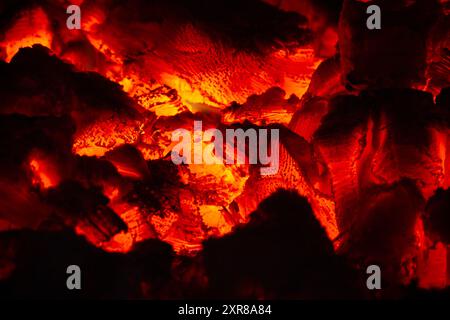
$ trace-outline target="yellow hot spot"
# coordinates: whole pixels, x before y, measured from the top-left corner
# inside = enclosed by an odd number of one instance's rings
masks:
[[[230,232],[232,227],[224,218],[221,207],[216,206],[212,205],[204,205],[199,208],[203,221],[208,227],[217,228],[221,234],[224,234]]]

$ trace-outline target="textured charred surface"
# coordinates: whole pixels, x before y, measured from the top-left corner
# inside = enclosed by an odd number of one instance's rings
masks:
[[[0,3],[0,294],[15,297],[83,297],[69,294],[58,274],[75,260],[87,268],[86,297],[93,298],[367,298],[361,289],[367,264],[379,264],[383,271],[383,297],[425,296],[418,288],[442,290],[448,286],[448,189],[450,184],[449,1],[252,0],[180,1],[79,1],[82,8],[82,30],[67,30],[65,8],[61,1],[6,1]],[[174,144],[170,134],[179,128],[192,132],[195,120],[201,120],[203,129],[280,129],[279,172],[263,177],[260,165],[234,164],[173,164],[170,157]],[[369,2],[382,6],[382,30],[367,31],[366,8]],[[238,151],[249,158],[248,149]]]
[[[440,144],[432,140],[436,130],[433,126],[436,116],[440,116],[436,107],[433,103],[431,95],[411,90],[383,90],[385,91],[367,92],[358,97],[352,96],[340,96],[331,101],[331,111],[323,120],[321,125],[315,134],[315,144],[327,163],[333,178],[333,188],[337,206],[338,216],[345,221],[345,208],[352,210],[358,197],[358,193],[374,185],[388,185],[398,181],[402,178],[409,178],[417,182],[425,196],[430,196],[430,192],[442,184],[444,180],[442,163],[444,159],[440,153]]]

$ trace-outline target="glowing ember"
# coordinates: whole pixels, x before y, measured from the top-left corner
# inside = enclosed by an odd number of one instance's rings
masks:
[[[15,23],[8,31],[4,39],[0,44],[6,48],[6,61],[9,62],[18,51],[20,48],[29,47],[35,44],[40,44],[51,49],[52,38],[52,34],[50,30],[50,24],[46,14],[41,8],[35,8],[22,13],[20,18]]]
[[[27,6],[3,25],[5,33],[0,42],[2,106],[0,125],[4,163],[0,177],[0,229],[73,230],[103,255],[113,251],[136,262],[148,244],[167,246],[169,266],[200,287],[229,286],[230,296],[272,297],[278,289],[260,289],[255,267],[245,259],[254,254],[258,263],[265,264],[258,250],[266,250],[276,257],[289,251],[288,264],[296,259],[316,265],[338,266],[343,256],[350,270],[377,261],[386,266],[386,281],[402,287],[416,281],[422,289],[448,287],[448,242],[439,226],[449,223],[440,215],[446,209],[450,176],[448,112],[450,68],[445,0],[428,11],[414,1],[401,2],[408,14],[404,19],[424,18],[418,29],[403,26],[386,14],[387,31],[383,29],[367,38],[357,23],[368,1],[344,1],[343,9],[308,1],[256,1],[266,21],[261,26],[232,16],[223,26],[211,10],[206,17],[186,4],[102,1],[79,1],[83,11],[82,30],[67,30],[61,12],[62,1],[48,1],[51,5]],[[210,141],[198,140],[191,123],[201,120],[205,128],[222,132],[232,128],[274,129],[280,132],[278,169],[272,176],[261,174],[264,163],[240,163],[217,161],[213,164],[173,161],[172,152],[178,147],[171,134],[179,129],[190,133],[188,140],[201,148],[179,153],[179,158],[202,158],[205,149],[211,159],[220,160]],[[235,283],[222,283],[212,270],[228,267],[226,255],[218,267],[211,256],[224,252],[243,261],[241,271],[250,273]],[[246,159],[264,150],[265,141],[258,139],[255,144],[228,152]],[[14,267],[8,264],[0,268],[0,281],[14,273]],[[139,279],[144,292],[154,290],[150,281]],[[285,292],[280,297],[297,297]],[[396,14],[397,7],[385,7]]]

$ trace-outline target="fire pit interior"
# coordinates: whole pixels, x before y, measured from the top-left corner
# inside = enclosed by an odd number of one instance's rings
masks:
[[[228,299],[371,299],[448,296],[450,277],[450,32],[450,0],[151,0],[39,0],[2,0],[0,4],[0,296],[17,298]],[[74,265],[80,268],[82,290],[67,290],[68,267]],[[368,290],[369,265],[380,269],[382,290]],[[368,29],[369,5],[381,7],[381,28]],[[80,27],[69,28],[72,4],[80,10]],[[174,141],[174,132],[187,135],[192,154]],[[245,147],[226,135],[230,132],[247,132]],[[218,150],[231,161],[218,161]],[[209,163],[202,157],[212,149]],[[204,138],[209,133],[215,134],[215,140]]]

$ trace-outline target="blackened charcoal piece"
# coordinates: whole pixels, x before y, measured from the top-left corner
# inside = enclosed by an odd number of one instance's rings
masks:
[[[62,162],[71,156],[71,146],[72,136],[75,131],[75,127],[73,121],[68,117],[30,117],[14,114],[12,115],[0,115],[0,172],[2,177],[8,176],[12,177],[21,172],[24,162],[33,150],[37,150],[57,156]]]
[[[60,184],[56,187],[49,190],[47,196],[48,202],[57,208],[56,214],[61,217],[68,226],[75,226],[79,225],[85,229],[89,229],[88,236],[92,234],[92,240],[99,242],[108,240],[113,236],[121,231],[127,231],[127,226],[112,209],[107,206],[109,200],[98,190],[93,188],[87,189],[76,182],[67,181]]]
[[[367,149],[369,153],[370,163],[366,162],[366,170],[360,178],[380,184],[384,182],[392,183],[406,177],[418,182],[418,186],[425,197],[430,196],[439,185],[442,178],[443,170],[442,165],[443,161],[441,143],[436,137],[438,133],[435,124],[435,120],[437,108],[434,104],[432,95],[421,91],[409,89],[388,89],[380,91],[364,92],[362,96],[366,104],[372,109],[371,117],[368,125],[369,129],[367,137]]]
[[[308,299],[312,298],[353,297],[358,293],[358,283],[352,276],[351,270],[334,253],[332,244],[321,225],[316,219],[307,200],[294,192],[279,190],[261,203],[257,210],[251,214],[250,220],[246,225],[236,228],[234,232],[219,239],[213,239],[205,241],[203,254],[212,296],[226,298],[299,298]]]
[[[20,2],[13,0],[3,0],[0,4],[0,34],[5,34],[8,29],[21,17],[21,13],[25,12],[31,9],[36,6],[36,1],[32,0],[25,0]]]
[[[48,232],[22,231],[14,231],[0,234],[0,244],[9,254],[8,261],[15,266],[13,271],[7,279],[2,279],[3,289],[0,293],[0,296],[11,298],[57,299],[104,298],[128,298],[132,283],[128,283],[127,273],[124,269],[125,265],[119,255],[109,254],[91,245],[84,239],[68,231],[58,233]],[[66,272],[69,265],[78,265],[81,270],[81,290],[68,290],[66,283],[69,276]]]
[[[123,3],[112,3],[111,17],[129,27],[131,18],[134,23],[141,23],[151,21],[160,22],[162,17],[176,26],[179,24],[192,23],[215,40],[228,44],[239,50],[245,50],[255,52],[259,52],[293,44],[303,44],[311,39],[309,32],[301,27],[306,25],[306,18],[294,12],[287,12],[280,10],[258,0],[224,0],[210,1],[204,0],[182,1],[178,0],[154,1],[133,0]]]
[[[121,90],[121,86],[97,74],[91,73],[76,72],[72,66],[52,55],[48,49],[39,45],[35,45],[31,48],[23,48],[16,54],[9,64],[0,64],[0,96],[2,100],[0,112],[5,114],[18,113],[33,116],[56,116],[71,115],[76,121],[78,125],[86,125],[101,117],[119,115],[124,119],[135,119],[139,118],[138,106]]]
[[[0,106],[0,114],[11,114],[16,113],[29,116],[47,116],[70,117],[76,125],[76,132],[73,143],[74,151],[79,154],[92,154],[101,155],[107,150],[111,149],[122,141],[135,142],[140,131],[139,127],[142,116],[145,111],[123,92],[121,86],[95,73],[76,72],[72,66],[62,61],[50,53],[48,49],[39,45],[35,45],[31,48],[23,48],[17,53],[9,64],[0,63],[0,98],[3,102]]]
[[[124,176],[136,179],[146,179],[150,177],[150,172],[147,164],[140,151],[134,147],[130,145],[124,145],[119,147],[112,150],[105,154],[105,159],[109,161],[114,164],[120,174]]]
[[[30,188],[29,182],[25,176],[13,178],[13,180],[5,179],[5,177],[0,177],[0,220],[8,223],[0,227],[1,231],[4,228],[9,229],[9,227],[16,228],[21,228],[34,229],[40,226],[40,224],[51,214],[51,208],[43,202],[37,193]]]
[[[108,253],[94,246],[81,237],[76,235],[71,231],[64,230],[60,232],[26,231],[15,231],[0,233],[0,252],[4,253],[2,263],[12,266],[10,272],[0,279],[0,297],[11,298],[56,299],[114,299],[169,298],[165,294],[171,278],[171,266],[174,253],[169,244],[156,240],[149,240],[141,243],[135,247],[127,254]],[[70,275],[65,272],[70,265],[78,265],[81,270],[81,290],[68,290],[66,284],[67,279]]]
[[[412,270],[405,272],[404,267],[411,263],[417,251],[415,235],[417,219],[424,208],[425,202],[419,190],[413,181],[406,179],[392,185],[377,186],[363,191],[361,195],[361,200],[355,211],[352,222],[344,232],[344,240],[339,250],[358,261],[363,269],[372,264],[379,265],[383,273],[383,281],[388,288],[390,284],[408,283]]]
[[[330,101],[330,111],[322,120],[320,127],[314,134],[313,145],[322,156],[330,172],[336,204],[336,215],[340,226],[344,231],[357,211],[360,192],[374,185],[392,184],[406,177],[416,181],[424,195],[430,195],[439,185],[443,177],[442,158],[439,140],[435,137],[438,133],[434,127],[437,109],[433,102],[432,94],[410,89],[385,89],[364,92],[359,96],[337,96]]]
[[[135,245],[129,253],[127,253],[127,258],[129,262],[133,267],[133,274],[130,276],[134,277],[136,282],[140,284],[141,293],[143,297],[148,298],[156,297],[163,298],[169,298],[170,292],[168,289],[169,282],[172,278],[172,265],[175,255],[174,251],[170,245],[159,240],[153,239],[148,239]],[[173,281],[171,284],[174,285]]]
[[[450,84],[450,43],[448,43],[449,48],[442,48],[438,50],[434,55],[428,66],[427,74],[427,78],[429,79],[427,90],[434,94],[438,94],[440,89],[444,87],[448,87]],[[448,31],[446,36],[450,38],[450,31]]]
[[[449,78],[450,70],[450,1],[446,0],[440,0],[443,14],[438,19],[431,32],[431,42],[429,46],[429,51],[427,77],[428,81],[425,90],[431,92],[435,95],[437,95],[441,89],[450,85],[450,76]]]
[[[428,202],[426,206],[426,210],[424,222],[424,225],[429,234],[434,241],[441,241],[447,244],[450,244],[450,189],[444,190],[439,188],[434,195]]]
[[[67,117],[29,117],[16,114],[12,115],[0,115],[0,218],[10,223],[15,227],[36,228],[51,212],[49,206],[43,203],[34,187],[40,184],[51,184],[57,182],[58,169],[54,162],[67,163],[71,158],[71,142],[74,131],[74,123]]]
[[[336,32],[339,15],[342,5],[343,0],[306,0],[302,1],[294,0],[263,0],[266,2],[282,10],[290,12],[296,12],[307,18],[308,22],[307,26],[311,30],[313,34],[315,54],[322,57],[329,57],[335,54],[336,50],[337,32]]]
[[[148,168],[151,176],[144,179],[137,180],[135,179],[131,181],[129,189],[123,194],[123,199],[130,204],[139,207],[139,214],[143,214],[147,219],[149,215],[155,214],[163,217],[169,215],[174,212],[181,214],[180,193],[183,186],[180,180],[178,169],[171,161],[163,160],[155,160],[147,162]],[[189,212],[189,217],[192,217]]]
[[[337,96],[329,102],[329,107],[330,111],[322,120],[321,124],[314,134],[312,142],[315,148],[317,153],[321,155],[329,171],[336,208],[336,219],[339,227],[345,227],[347,223],[347,219],[346,209],[354,207],[358,192],[360,187],[356,164],[364,149],[364,144],[365,136],[369,114],[364,108],[363,100],[359,97],[351,96]]]
[[[353,88],[398,87],[411,87],[415,84],[425,84],[425,72],[427,60],[427,41],[429,37],[429,31],[440,15],[438,0],[420,0],[414,1],[408,5],[406,1],[377,0],[369,3],[350,0],[345,0],[342,8],[339,30],[339,42],[343,74],[346,85]],[[381,9],[381,30],[369,30],[366,25],[366,20],[370,15],[365,12],[369,4],[378,4]]]
[[[66,170],[63,174],[63,178],[67,180],[74,180],[87,187],[104,187],[105,185],[112,186],[116,186],[124,183],[124,179],[118,172],[112,163],[104,159],[94,157],[82,156],[74,156],[74,157],[69,166],[67,166]]]
[[[447,88],[443,88],[440,93],[436,98],[436,103],[437,107],[450,114],[450,87],[445,87]]]

